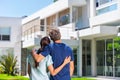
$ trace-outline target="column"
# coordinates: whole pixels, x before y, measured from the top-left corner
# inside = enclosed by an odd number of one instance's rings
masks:
[[[72,14],[73,16],[72,11],[72,5],[70,8],[70,23],[72,23]]]
[[[97,58],[96,53],[96,43],[95,39],[92,39],[91,44],[91,72],[92,76],[96,76],[97,74],[97,59],[96,56]]]
[[[57,12],[56,17],[56,27],[58,27],[59,23],[58,25],[59,21],[59,14]]]
[[[48,28],[46,17],[44,20],[44,27],[45,35],[47,35],[47,26]]]
[[[90,13],[90,18],[93,18],[96,14],[96,0],[90,0],[90,9],[89,7],[90,11],[89,9]],[[90,24],[91,29],[92,28],[92,24]]]
[[[79,43],[78,48],[77,61],[77,74],[78,76],[82,76],[82,39],[77,39],[79,40],[78,43],[78,45]]]
[[[90,17],[94,17],[96,14],[96,0],[90,0]]]

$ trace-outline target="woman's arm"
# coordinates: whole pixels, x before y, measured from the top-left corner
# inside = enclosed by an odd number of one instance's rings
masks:
[[[32,50],[32,55],[36,62],[40,62],[44,57],[43,55],[39,54],[37,54],[35,50]]]
[[[62,65],[61,64],[58,68],[54,69],[53,65],[48,66],[48,70],[49,70],[51,75],[54,76],[55,75],[62,70],[63,67],[70,62],[71,58],[70,56],[68,57],[66,57]]]

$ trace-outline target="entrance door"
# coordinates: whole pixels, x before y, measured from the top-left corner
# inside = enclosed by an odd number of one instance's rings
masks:
[[[83,51],[82,56],[82,72],[83,76],[90,76],[91,74],[91,41],[89,40],[83,40],[82,43],[83,47],[82,45],[82,53]]]

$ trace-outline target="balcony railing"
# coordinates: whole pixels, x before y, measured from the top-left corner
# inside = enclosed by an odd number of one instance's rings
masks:
[[[96,9],[96,14],[98,15],[108,12],[116,10],[118,6],[117,7],[117,3],[118,5],[117,0],[106,0],[104,1],[99,3],[99,4]],[[103,0],[99,0],[101,1]]]
[[[22,39],[23,41],[26,40],[37,37],[39,37],[44,34],[45,34],[45,31],[43,26],[36,26],[38,25],[34,26],[26,30],[24,30],[24,32],[22,34]]]

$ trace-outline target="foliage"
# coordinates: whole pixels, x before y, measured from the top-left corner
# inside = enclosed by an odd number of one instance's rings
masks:
[[[17,57],[14,57],[14,55],[9,53],[6,55],[2,55],[0,58],[0,64],[2,65],[5,72],[6,73],[9,75],[16,75],[14,73],[16,69],[15,68],[17,60]]]
[[[5,72],[4,71],[4,70],[2,66],[0,66],[0,74]]]
[[[115,37],[114,40],[114,48],[117,52],[118,51],[120,50],[120,37]],[[112,50],[113,48],[113,43],[108,43],[107,46],[107,50]]]
[[[58,1],[56,0],[52,1],[54,2]]]
[[[21,76],[9,76],[6,74],[0,74],[0,80],[29,80],[29,78]]]

